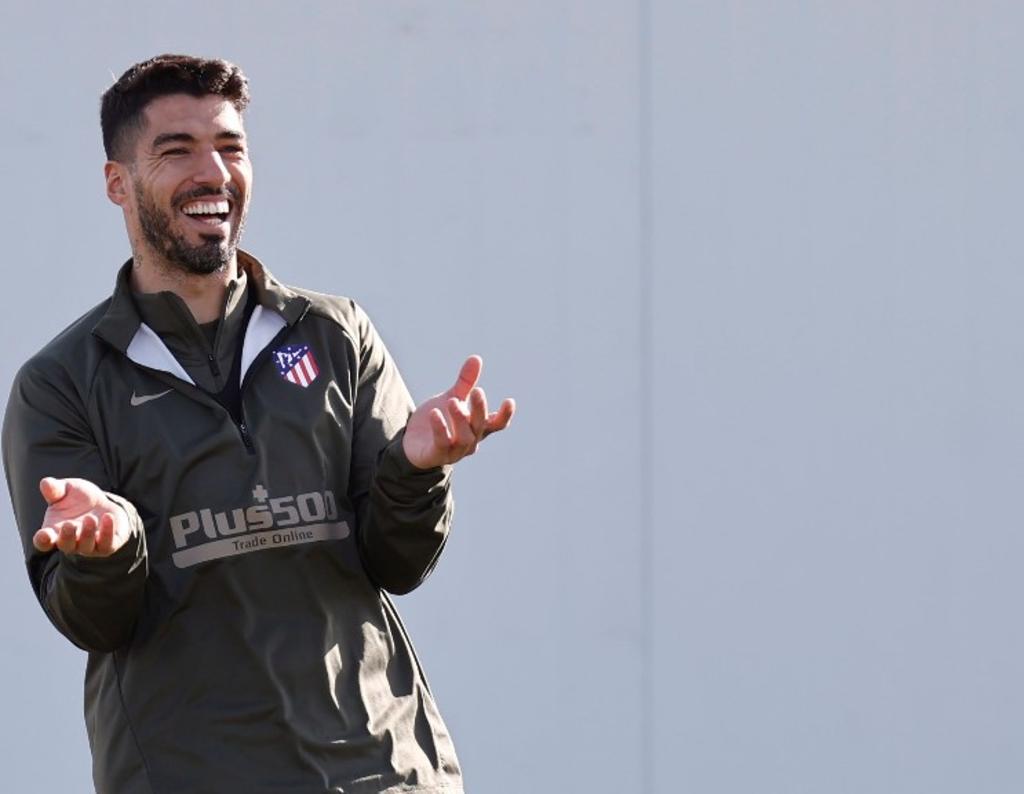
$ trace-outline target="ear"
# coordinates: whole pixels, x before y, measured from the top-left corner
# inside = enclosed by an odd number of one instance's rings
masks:
[[[107,196],[112,203],[123,207],[127,203],[130,193],[130,181],[126,164],[115,161],[107,161],[104,166],[104,172]]]

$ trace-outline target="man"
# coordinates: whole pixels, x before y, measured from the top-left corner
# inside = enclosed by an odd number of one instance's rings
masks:
[[[282,286],[255,258],[238,249],[253,180],[242,116],[248,101],[247,81],[238,67],[223,61],[166,55],[133,66],[104,94],[101,107],[107,195],[123,212],[133,258],[119,271],[113,295],[65,330],[22,368],[13,387],[3,428],[4,462],[33,587],[49,619],[74,643],[89,652],[84,695],[95,786],[99,792],[462,792],[461,776],[454,749],[398,615],[385,592],[408,593],[430,573],[446,541],[451,516],[450,465],[473,451],[484,436],[507,426],[515,407],[510,399],[490,413],[478,381],[481,359],[469,357],[452,388],[416,407],[368,318],[352,301]]]

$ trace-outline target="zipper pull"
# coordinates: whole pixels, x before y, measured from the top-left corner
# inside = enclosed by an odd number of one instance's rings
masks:
[[[215,356],[211,353],[212,354],[208,354],[208,361],[211,372],[214,377],[219,377],[220,373],[220,369],[217,363]]]
[[[244,444],[249,452],[254,452],[254,446],[247,426],[244,421],[238,423],[239,430]]]

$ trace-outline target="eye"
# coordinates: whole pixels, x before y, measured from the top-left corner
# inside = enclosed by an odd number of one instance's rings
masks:
[[[188,150],[184,148],[179,147],[165,150],[161,153],[161,156],[168,156],[183,155],[188,154]]]
[[[232,154],[244,154],[245,151],[243,146],[236,144],[230,144],[221,147],[221,151],[225,153]]]

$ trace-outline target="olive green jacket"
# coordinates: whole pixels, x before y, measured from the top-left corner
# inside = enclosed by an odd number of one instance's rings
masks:
[[[387,594],[415,589],[432,570],[447,538],[452,510],[448,468],[422,471],[407,462],[400,437],[413,405],[398,371],[367,317],[353,301],[282,286],[250,255],[238,253],[258,302],[241,334],[241,413],[237,421],[193,379],[157,333],[142,321],[123,267],[113,296],[71,325],[21,368],[13,386],[3,427],[3,459],[31,582],[50,621],[88,655],[84,705],[96,788],[102,794],[341,792],[461,792],[462,784],[454,749],[405,630]],[[86,478],[110,493],[131,517],[132,538],[106,559],[37,552],[31,540],[47,509],[37,486],[43,476]]]

